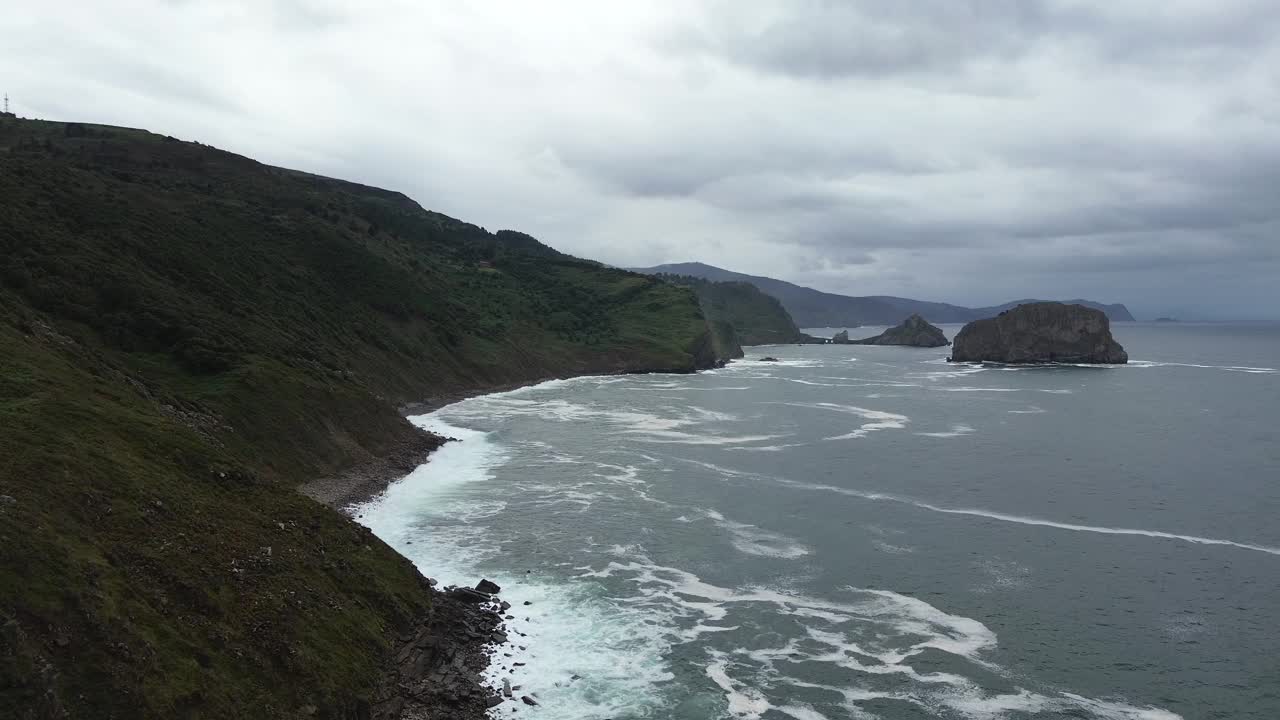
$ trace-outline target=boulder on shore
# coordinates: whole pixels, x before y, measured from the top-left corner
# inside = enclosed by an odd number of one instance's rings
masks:
[[[1075,304],[1040,302],[1020,305],[995,317],[978,320],[968,324],[955,336],[951,362],[1058,363],[1121,364],[1129,360],[1126,351],[1111,335],[1108,318],[1102,311]]]
[[[879,335],[863,339],[848,341],[848,344],[865,345],[896,345],[922,347],[940,347],[950,344],[941,329],[929,323],[917,314],[913,314],[900,324],[887,330]]]

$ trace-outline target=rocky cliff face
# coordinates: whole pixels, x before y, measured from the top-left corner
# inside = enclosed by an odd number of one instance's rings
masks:
[[[920,347],[938,347],[945,346],[950,344],[941,330],[929,323],[917,314],[913,314],[907,320],[877,336],[858,340],[848,341],[849,344],[870,345],[900,345]]]
[[[1044,302],[1020,305],[995,317],[969,323],[956,335],[951,360],[958,362],[985,361],[1012,363],[1046,363],[1050,362],[1111,364],[1127,362],[1127,353],[1111,336],[1108,317],[1101,311],[1080,305]]]

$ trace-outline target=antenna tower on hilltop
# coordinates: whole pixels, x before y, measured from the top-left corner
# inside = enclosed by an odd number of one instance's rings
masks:
[[[3,114],[9,114],[9,96],[5,92],[3,102]]]

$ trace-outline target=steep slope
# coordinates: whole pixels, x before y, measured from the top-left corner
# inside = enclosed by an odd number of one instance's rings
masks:
[[[0,717],[367,717],[395,637],[431,610],[434,594],[412,565],[356,524],[295,492],[298,483],[393,453],[421,454],[439,442],[408,425],[396,405],[450,392],[586,372],[687,371],[714,364],[717,344],[691,290],[563,255],[521,233],[497,233],[424,210],[400,194],[259,164],[247,158],[137,130],[1,118],[0,128],[0,549]]]
[[[743,282],[714,282],[690,276],[660,274],[656,276],[666,281],[691,288],[696,292],[704,314],[710,322],[731,328],[736,341],[745,345],[805,342],[812,339],[802,333],[779,301],[751,284]],[[742,357],[740,346],[733,357]]]
[[[694,276],[716,281],[731,281],[748,282],[780,300],[800,327],[854,327],[865,324],[878,325],[895,325],[915,313],[936,323],[960,323],[993,316],[1020,304],[1042,301],[1021,300],[985,308],[969,308],[945,303],[931,302],[891,296],[875,296],[855,297],[823,292],[772,278],[746,275],[699,263],[677,263],[644,268],[633,268],[635,272],[650,274],[668,273]],[[1108,305],[1086,300],[1072,300],[1067,302],[1103,310],[1114,321],[1132,321],[1133,317],[1123,304]]]

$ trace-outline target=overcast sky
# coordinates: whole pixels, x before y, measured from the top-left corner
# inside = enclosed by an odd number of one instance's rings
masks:
[[[848,294],[892,294],[978,306],[1028,296],[1124,302],[1139,316],[1280,318],[1280,3],[1275,0],[691,0],[660,2],[429,0],[149,0],[35,2],[0,0],[0,83],[20,115],[136,126],[214,145],[268,162],[401,190],[425,206],[487,227],[521,229],[566,252],[624,266],[695,260]]]

